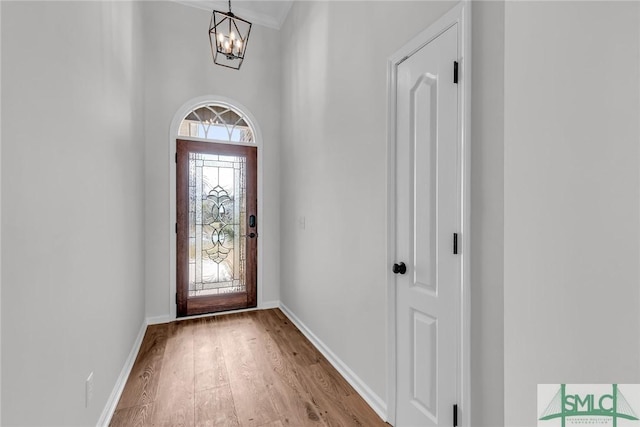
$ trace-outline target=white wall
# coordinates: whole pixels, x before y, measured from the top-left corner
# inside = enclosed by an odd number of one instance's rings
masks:
[[[635,2],[507,2],[505,10],[505,86],[504,221],[504,340],[505,424],[509,426],[528,426],[536,423],[536,383],[640,383],[638,262],[640,237],[639,220],[639,60],[639,5]]]
[[[175,186],[170,177],[170,167],[174,167],[169,152],[169,127],[178,109],[187,101],[205,95],[218,95],[235,100],[245,107],[255,116],[263,136],[263,212],[259,212],[260,236],[263,245],[262,282],[258,284],[262,289],[262,301],[279,301],[280,251],[280,194],[279,181],[280,159],[280,66],[278,44],[278,31],[254,25],[247,48],[247,57],[239,71],[224,68],[213,64],[206,30],[210,20],[210,12],[167,2],[143,2],[144,22],[144,59],[147,71],[144,84],[146,113],[145,118],[146,143],[145,174],[146,243],[145,247],[146,283],[146,313],[148,317],[168,317],[174,300],[170,295],[170,283],[176,279],[171,269],[176,263],[170,253],[174,219],[169,216],[175,213],[170,200],[170,186]]]
[[[386,332],[387,307],[386,216],[387,83],[386,66],[388,57],[453,6],[451,2],[295,2],[281,32],[284,53],[282,120],[283,133],[281,191],[282,274],[281,301],[295,314],[384,402],[386,398],[387,343]],[[401,26],[386,27],[389,22],[404,22]],[[307,225],[303,230],[298,222],[303,216]]]
[[[1,270],[2,262],[1,247],[2,245],[0,243],[0,425],[2,418],[1,410],[2,404],[2,386],[1,388],[2,380],[2,372],[1,368],[2,364],[2,356],[1,321],[2,317],[1,312],[2,302],[1,304],[2,286],[2,274]],[[0,224],[3,223],[1,219],[2,215],[1,200],[2,200],[1,193],[1,175],[2,177],[1,169],[2,135],[1,128],[2,128],[1,124],[2,120],[1,105],[2,104],[0,101]],[[1,52],[2,28],[1,24],[2,20],[2,4],[0,1],[0,52]],[[0,55],[0,82],[2,81],[1,74],[1,53]],[[2,99],[2,88],[1,82],[0,84],[0,99]],[[2,241],[1,234],[2,227],[0,226],[0,242]]]
[[[139,15],[135,3],[61,2],[2,2],[2,278],[2,424],[7,426],[28,425],[66,426],[95,425],[134,342],[144,318],[144,195],[142,111],[139,53]],[[95,383],[94,399],[85,410],[85,379],[93,370]]]
[[[504,425],[504,372],[503,368],[504,350],[503,262],[504,252],[504,156],[504,1],[484,1],[472,3],[472,60],[471,205],[471,384],[473,426],[495,427]]]

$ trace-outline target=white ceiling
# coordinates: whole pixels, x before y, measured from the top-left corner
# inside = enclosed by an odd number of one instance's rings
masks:
[[[253,23],[276,29],[280,29],[292,5],[293,0],[232,0],[231,7],[234,14]],[[224,11],[228,11],[228,2],[216,0],[173,0],[178,3],[200,9],[206,10],[210,12],[214,10]]]

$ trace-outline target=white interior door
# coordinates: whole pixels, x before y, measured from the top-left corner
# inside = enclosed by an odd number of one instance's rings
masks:
[[[461,240],[462,200],[462,158],[459,129],[462,123],[458,115],[458,84],[454,83],[454,62],[458,60],[458,24],[454,24],[398,65],[397,69],[396,104],[396,263],[395,267],[397,348],[396,397],[396,426],[452,426],[459,390],[461,283],[461,256],[454,253],[454,232]],[[402,262],[407,268],[402,275]]]

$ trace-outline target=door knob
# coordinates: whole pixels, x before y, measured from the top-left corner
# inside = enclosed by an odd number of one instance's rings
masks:
[[[406,266],[404,262],[400,262],[399,264],[395,263],[394,264],[392,269],[393,273],[398,274],[405,274],[407,270]]]

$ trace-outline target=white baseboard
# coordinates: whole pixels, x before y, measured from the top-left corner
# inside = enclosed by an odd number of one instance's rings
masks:
[[[105,407],[97,423],[97,427],[108,427],[129,376],[137,356],[145,334],[147,326],[146,321],[143,321],[136,339],[123,367]]]
[[[276,300],[277,301],[271,301],[261,302],[259,305],[259,309],[270,309],[279,308],[280,306],[280,301]]]
[[[167,323],[177,320],[170,317],[170,315],[160,315],[162,316],[147,317],[146,321],[147,325],[151,325]]]
[[[279,307],[282,311],[291,321],[324,356],[331,364],[346,380],[383,420],[387,421],[387,409],[385,401],[374,392],[325,344],[288,308],[281,302]]]
[[[271,301],[261,302],[257,308],[242,309],[236,310],[227,311],[215,313],[210,313],[199,315],[189,316],[178,318],[173,318],[169,315],[165,315],[150,317],[146,318],[147,325],[151,325],[167,323],[171,322],[176,321],[200,318],[216,316],[228,314],[232,313],[236,313],[248,311],[254,311],[258,309],[271,309],[280,307],[280,301],[276,300],[277,301]]]

